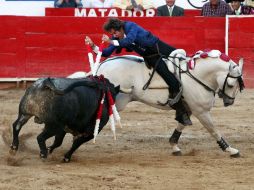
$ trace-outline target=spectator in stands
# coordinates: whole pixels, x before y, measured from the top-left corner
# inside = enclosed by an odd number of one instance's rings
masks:
[[[254,0],[245,0],[245,5],[249,6],[253,8],[254,8]]]
[[[154,8],[154,6],[152,0],[115,0],[113,4],[113,6],[119,8],[129,10],[143,10],[147,9]]]
[[[54,5],[55,8],[82,8],[83,6],[81,2],[81,0],[55,0]]]
[[[244,5],[243,4],[244,0],[229,0],[229,1],[231,4],[231,6],[233,10],[233,14],[236,15],[249,15],[254,14],[254,8],[250,6]]]
[[[84,6],[82,7],[89,8],[109,8],[113,6],[113,4],[114,0],[84,0],[84,4],[83,2]]]
[[[162,41],[151,33],[140,26],[133,22],[120,20],[117,18],[110,18],[104,25],[104,30],[112,35],[112,38],[110,38],[104,34],[102,38],[102,41],[110,45],[107,48],[103,49],[102,56],[106,57],[110,56],[113,52],[123,48],[134,51],[143,57],[146,63],[149,67],[153,67],[158,73],[166,82],[169,86],[170,92],[173,95],[170,98],[178,97],[180,89],[181,84],[173,73],[169,71],[168,67],[162,58],[165,57],[166,59],[175,48],[169,45]],[[172,105],[169,105],[176,110],[176,120],[185,125],[191,125],[192,123],[190,119],[187,111],[183,103],[181,97],[180,100]],[[89,37],[86,37],[85,42],[91,46],[95,52],[98,51],[98,48]]]
[[[157,8],[157,16],[184,16],[184,9],[180,7],[175,5],[175,0],[166,0],[166,5],[161,6]]]
[[[209,2],[205,3],[202,8],[201,15],[204,16],[221,17],[223,17],[227,15],[232,15],[232,11],[231,8],[225,1],[221,0],[209,0]]]

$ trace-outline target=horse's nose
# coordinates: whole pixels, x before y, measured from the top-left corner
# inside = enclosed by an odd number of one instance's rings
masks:
[[[226,107],[232,105],[234,103],[234,99],[223,98],[224,106]]]

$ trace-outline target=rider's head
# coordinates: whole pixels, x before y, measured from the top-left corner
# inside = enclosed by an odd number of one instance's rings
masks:
[[[104,24],[103,29],[107,32],[108,32],[116,38],[122,39],[123,37],[124,39],[124,28],[123,30],[124,25],[124,21],[120,20],[117,18],[111,18]]]

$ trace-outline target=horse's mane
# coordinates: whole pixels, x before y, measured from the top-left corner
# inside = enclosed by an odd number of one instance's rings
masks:
[[[125,55],[121,56],[115,56],[107,59],[100,63],[102,64],[109,61],[117,59],[124,59],[134,61],[140,63],[144,62],[144,59],[141,57],[133,55]]]

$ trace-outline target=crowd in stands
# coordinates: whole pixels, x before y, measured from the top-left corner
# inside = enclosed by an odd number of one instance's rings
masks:
[[[254,14],[254,8],[253,6],[245,5],[243,4],[244,0],[226,0],[226,2],[222,0],[209,0],[209,2],[205,4],[204,5],[202,9],[201,15],[204,16],[212,16],[223,17],[227,15],[249,15]]]
[[[119,8],[129,10],[143,10],[147,9],[154,8],[154,5],[152,0],[115,0],[115,3],[114,1],[113,6]]]
[[[157,8],[157,16],[184,16],[184,9],[181,7],[175,5],[175,0],[166,0],[166,4]]]
[[[75,8],[82,8],[83,6],[82,2],[79,0],[55,0],[54,5],[55,8],[70,8],[68,7]]]
[[[165,0],[165,5],[160,6],[156,7],[154,3],[155,0],[55,0],[54,5],[55,8],[65,8],[69,7],[74,8],[117,8],[129,10],[143,10],[152,8],[157,10],[157,16],[184,16],[184,9],[174,4],[176,0]],[[254,15],[254,0],[210,0],[202,6],[201,16],[224,17],[226,15]]]

